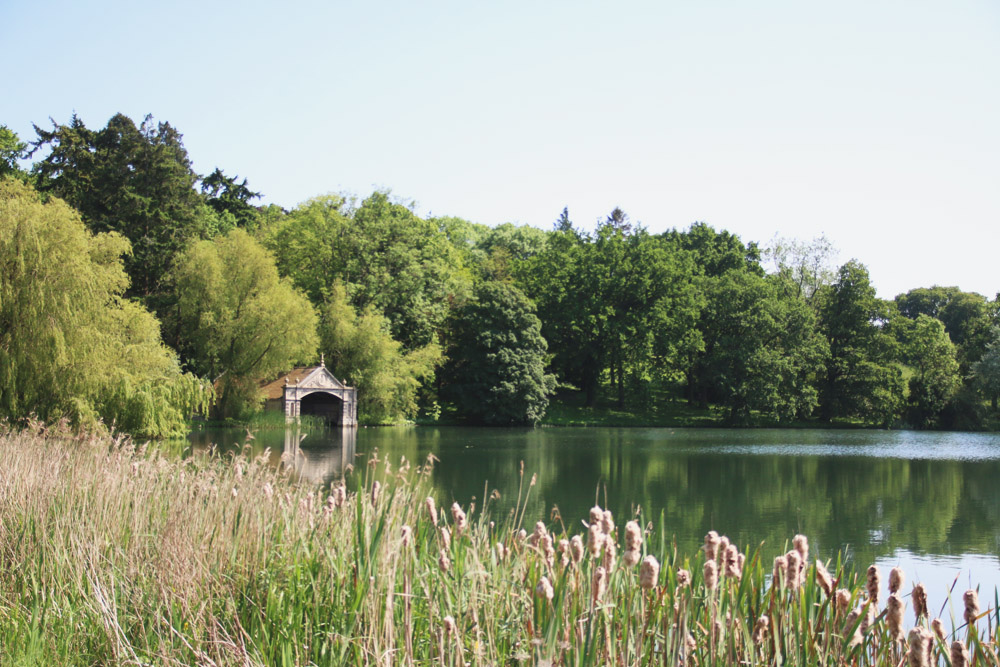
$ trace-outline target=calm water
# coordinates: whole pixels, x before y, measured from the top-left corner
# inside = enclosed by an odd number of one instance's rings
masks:
[[[476,502],[481,507],[485,488],[498,489],[502,499],[491,507],[495,516],[511,510],[518,497],[520,461],[524,462],[524,487],[534,473],[538,480],[528,496],[526,522],[549,518],[556,506],[567,525],[578,525],[595,501],[613,510],[618,521],[640,511],[644,520],[663,525],[683,553],[694,554],[707,530],[714,529],[744,546],[762,543],[770,560],[796,532],[809,536],[813,553],[828,559],[842,552],[861,569],[876,561],[885,570],[898,564],[907,569],[908,581],[925,581],[937,606],[957,575],[959,592],[968,587],[970,575],[988,591],[1000,585],[1000,435],[895,431],[555,428],[527,430],[414,427],[308,433],[260,431],[251,443],[255,453],[270,447],[276,466],[286,448],[299,478],[325,484],[340,475],[346,463],[358,463],[377,448],[381,458],[397,465],[401,457],[420,463],[431,453],[439,458],[433,478],[441,504]],[[191,434],[192,449],[240,447],[246,432],[218,430]]]

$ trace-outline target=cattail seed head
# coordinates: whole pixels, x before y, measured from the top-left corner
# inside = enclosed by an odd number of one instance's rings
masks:
[[[774,559],[774,563],[772,577],[772,586],[779,586],[787,582],[787,576],[786,576],[788,565],[787,556],[779,556]]]
[[[903,627],[903,620],[904,604],[898,593],[892,593],[889,597],[887,603],[886,622],[889,633],[892,638],[897,641],[902,639]]]
[[[616,563],[617,551],[617,546],[613,539],[606,535],[604,542],[604,552],[602,562],[602,564],[609,573],[614,569]]]
[[[717,552],[719,555],[724,554],[726,549],[730,546],[730,539],[726,536],[721,536],[719,539],[719,543]]]
[[[603,517],[603,509],[599,506],[596,505],[590,509],[589,515],[590,521],[588,522],[592,525],[595,524],[599,525],[602,521]]]
[[[547,576],[542,576],[535,590],[536,595],[540,598],[550,601],[554,598],[554,589]]]
[[[888,585],[890,593],[898,593],[901,589],[905,581],[905,574],[901,567],[895,567],[891,569],[889,576],[889,583]]]
[[[412,528],[408,525],[403,525],[401,531],[401,535],[402,537],[401,542],[403,549],[410,545],[412,537]]]
[[[865,606],[865,615],[861,623],[860,628],[862,633],[865,633],[875,621],[877,609],[873,602]]]
[[[707,560],[704,566],[704,574],[705,584],[709,591],[713,591],[716,589],[718,581],[718,568],[716,562],[713,560]]]
[[[847,646],[852,647],[859,645],[862,640],[862,633],[863,631],[860,625],[855,627],[861,614],[856,610],[852,610],[847,616],[845,623],[845,630],[855,629]]]
[[[579,563],[582,561],[584,553],[584,545],[582,539],[579,535],[574,535],[570,540],[570,552],[574,563]]]
[[[955,641],[951,644],[950,651],[951,661],[952,667],[967,667],[970,661],[970,657],[967,647],[960,641]]]
[[[625,530],[625,545],[627,551],[638,551],[641,547],[643,540],[642,531],[637,522],[633,520],[626,523]]]
[[[713,530],[707,533],[704,540],[704,546],[705,556],[707,560],[716,560],[720,543],[720,538],[717,532]]]
[[[603,552],[605,536],[599,523],[590,524],[588,531],[588,549],[592,557],[596,557]]]
[[[606,510],[602,513],[601,522],[601,527],[604,533],[609,536],[613,534],[615,529],[612,513],[610,510]]]
[[[501,562],[505,560],[508,554],[508,550],[502,542],[497,542],[495,548],[497,560]]]
[[[852,597],[851,592],[846,589],[837,589],[835,596],[837,609],[840,614],[846,612],[850,605]]]
[[[625,566],[631,568],[638,564],[642,556],[641,555],[640,551],[632,549],[627,549],[623,555],[623,562]]]
[[[520,529],[517,535],[517,538],[519,542],[523,542],[527,540],[528,535],[525,529]]]
[[[270,482],[266,482],[263,487],[263,492],[266,499],[270,501],[273,497],[274,491],[273,487]]]
[[[371,502],[373,506],[377,505],[379,498],[381,494],[381,484],[379,481],[375,481],[372,487],[371,494]]]
[[[752,640],[755,645],[760,645],[764,640],[768,631],[769,625],[769,617],[766,615],[761,615],[755,623],[752,635]]]
[[[690,585],[691,581],[691,576],[690,572],[684,569],[679,569],[677,572],[677,585],[680,587],[686,587]]]
[[[600,566],[595,569],[592,581],[592,600],[595,602],[601,599],[605,593],[607,581],[607,573],[604,567]]]
[[[553,546],[552,537],[547,534],[540,537],[539,542],[539,550],[543,556],[547,565],[551,568],[554,564],[555,550]]]
[[[738,549],[735,545],[731,544],[725,548],[723,556],[724,568],[724,577],[729,578],[740,579],[742,576],[742,570],[739,557]]]
[[[440,526],[439,532],[443,546],[444,550],[450,549],[451,543],[451,534],[449,529],[445,526]]]
[[[880,570],[876,565],[872,565],[867,569],[866,589],[868,596],[871,601],[873,606],[877,608],[879,603],[880,587]]]
[[[346,502],[346,488],[341,484],[334,488],[332,492],[332,496],[334,500],[334,506],[338,508],[343,506]]]
[[[794,591],[800,588],[802,581],[800,577],[802,566],[801,556],[798,552],[793,550],[787,553],[785,557],[787,562],[786,577],[786,583],[789,588]]]
[[[809,546],[807,536],[798,533],[793,539],[793,548],[799,555],[803,564],[804,564],[808,561],[809,551]]]
[[[451,507],[451,512],[456,529],[456,533],[460,535],[467,529],[467,517],[465,513],[456,501]]]
[[[909,647],[908,658],[910,667],[928,667],[928,660],[933,637],[928,629],[921,627],[916,627],[910,630],[908,637],[909,641]]]
[[[431,522],[434,526],[438,526],[438,515],[436,507],[436,503],[432,497],[427,497],[425,501],[425,506],[428,517]]]
[[[945,630],[943,623],[940,618],[935,618],[931,623],[931,627],[934,634],[941,642],[945,642],[946,638]]]
[[[558,546],[558,551],[560,555],[560,562],[562,567],[567,567],[571,561],[570,545],[570,541],[566,539],[560,539]]]
[[[825,566],[818,558],[815,562],[816,577],[817,581],[825,594],[829,597],[833,594],[834,583],[832,578]]]
[[[641,588],[647,591],[651,590],[658,583],[659,572],[660,566],[656,558],[651,555],[647,555],[642,561],[639,576]]]
[[[913,588],[911,595],[915,617],[919,624],[920,618],[928,615],[928,604],[926,588],[922,583],[917,583]]]
[[[964,593],[963,598],[965,606],[964,618],[967,624],[971,626],[975,624],[976,619],[980,613],[980,609],[977,590],[969,589]]]
[[[444,617],[443,621],[445,633],[446,637],[450,637],[455,636],[457,632],[457,628],[455,620],[452,616],[449,615]]]
[[[438,563],[440,571],[444,573],[448,573],[451,567],[451,563],[447,549],[441,549],[439,555]]]

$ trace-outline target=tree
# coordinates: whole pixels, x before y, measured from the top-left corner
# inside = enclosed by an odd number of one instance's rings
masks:
[[[991,329],[993,325],[993,314],[988,299],[978,293],[964,292],[956,287],[935,286],[930,288],[918,288],[897,296],[895,300],[901,315],[914,320],[921,314],[936,318],[942,322],[951,341],[955,345],[962,376],[968,376],[973,363],[981,357],[991,339]]]
[[[9,176],[23,179],[25,175],[18,165],[18,161],[25,156],[27,144],[20,139],[17,134],[4,125],[0,125],[0,179]]]
[[[238,182],[239,176],[231,177],[227,176],[217,167],[211,174],[203,178],[201,182],[201,190],[206,199],[206,203],[220,216],[228,215],[232,217],[233,225],[245,229],[253,230],[257,225],[259,212],[249,201],[262,197],[260,192],[250,191],[246,178]]]
[[[825,372],[819,382],[821,414],[826,422],[836,418],[858,418],[870,424],[889,425],[897,415],[903,403],[903,386],[901,370],[895,365],[895,347],[893,339],[883,328],[889,314],[887,305],[877,298],[866,267],[852,259],[838,270],[836,282],[817,294],[819,328],[827,338],[829,349]]]
[[[344,287],[335,283],[331,296],[323,308],[320,326],[320,344],[332,369],[344,380],[358,389],[359,422],[370,424],[389,424],[408,420],[416,416],[418,391],[423,383],[433,377],[435,369],[441,360],[441,348],[436,342],[409,352],[402,351],[400,343],[391,338],[388,321],[370,307],[359,313],[349,304]]]
[[[315,359],[317,347],[317,319],[310,302],[285,279],[279,279],[273,257],[243,230],[235,229],[225,236],[194,243],[179,255],[169,277],[175,291],[175,303],[171,316],[183,354],[195,371],[218,381],[216,413],[221,418],[242,417],[258,407],[258,382],[300,363],[309,363]]]
[[[816,332],[814,313],[801,299],[787,297],[774,280],[743,271],[732,271],[708,280],[706,299],[699,326],[705,341],[705,351],[698,359],[694,374],[705,387],[707,398],[724,406],[728,410],[727,421],[734,424],[750,423],[753,410],[783,421],[808,417],[818,403],[815,379],[822,369],[827,350],[826,341]]]
[[[972,377],[974,385],[991,404],[992,409],[996,413],[1000,394],[1000,327],[992,330],[993,340],[986,346],[986,350],[979,360],[972,365]]]
[[[587,406],[595,405],[599,386],[605,373],[615,389],[619,405],[623,407],[628,393],[640,398],[651,382],[665,379],[681,368],[690,348],[701,343],[693,326],[697,316],[689,278],[693,267],[689,256],[661,238],[652,236],[640,227],[632,228],[625,214],[618,208],[589,236],[570,229],[551,232],[542,251],[520,263],[515,273],[519,283],[544,313],[543,334],[551,344],[554,354],[552,365],[561,379],[574,384],[584,392]]]
[[[761,257],[756,243],[743,244],[739,237],[725,230],[717,231],[706,223],[696,222],[686,231],[669,230],[662,235],[664,239],[692,255],[695,265],[694,269],[697,274],[712,277],[717,277],[729,271],[747,271],[759,275],[765,274],[760,264]]]
[[[360,312],[371,305],[389,320],[393,338],[401,342],[407,351],[423,347],[434,340],[454,304],[464,302],[472,281],[462,262],[462,256],[435,222],[421,219],[404,205],[391,201],[387,192],[376,192],[355,208],[345,198],[329,196],[311,200],[291,212],[267,241],[268,247],[274,251],[280,271],[308,294],[315,304],[324,303],[337,281],[343,284],[352,305]]]
[[[47,148],[48,153],[34,165],[33,172],[39,191],[60,197],[78,210],[89,228],[95,232],[117,232],[131,242],[132,254],[125,258],[125,267],[131,282],[128,295],[146,297],[159,293],[162,288],[161,281],[176,253],[192,239],[207,235],[218,225],[217,219],[194,188],[197,179],[178,132],[168,123],[155,123],[149,115],[138,128],[128,116],[117,114],[109,120],[106,127],[96,132],[88,129],[75,114],[68,125],[53,124],[52,131],[35,127],[38,138],[31,143],[31,153]]]
[[[902,342],[903,360],[914,370],[909,382],[909,419],[916,427],[927,428],[939,426],[942,413],[961,385],[961,381],[955,348],[940,321],[927,315],[921,314],[913,320],[897,322],[898,335]]]
[[[512,285],[500,282],[486,282],[476,289],[474,298],[456,313],[448,362],[445,370],[446,394],[457,406],[460,414],[468,420],[489,425],[535,425],[542,419],[555,384],[554,377],[545,373],[546,343],[541,334],[541,324],[536,315],[534,305],[522,292]]]
[[[795,286],[797,296],[804,298],[807,302],[811,302],[815,294],[822,286],[830,284],[836,276],[833,263],[837,251],[833,244],[824,234],[807,242],[775,236],[770,245],[764,252],[765,259],[772,264],[776,272],[787,274],[791,284]]]
[[[10,179],[0,182],[0,417],[21,420],[33,414],[46,421],[68,416],[77,425],[92,426],[100,421],[141,437],[161,437],[183,433],[187,416],[205,408],[212,392],[193,376],[182,373],[175,354],[161,343],[158,321],[142,307],[121,297],[129,283],[120,259],[130,251],[128,241],[114,233],[90,234],[78,214],[56,197],[43,203],[31,187]]]

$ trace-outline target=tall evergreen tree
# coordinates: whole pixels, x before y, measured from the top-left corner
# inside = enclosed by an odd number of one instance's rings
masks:
[[[130,279],[129,295],[147,297],[160,292],[162,279],[176,253],[191,239],[201,236],[212,223],[210,211],[194,187],[197,179],[179,133],[168,123],[156,123],[148,115],[138,128],[126,115],[116,114],[102,130],[92,131],[75,114],[68,125],[53,124],[51,131],[35,126],[37,139],[31,143],[33,153],[42,150],[49,151],[32,167],[38,190],[61,197],[79,211],[88,227],[96,233],[115,231],[130,241],[132,250],[124,263]]]

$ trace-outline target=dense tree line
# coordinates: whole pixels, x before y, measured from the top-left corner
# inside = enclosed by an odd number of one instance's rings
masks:
[[[824,237],[808,242],[776,238],[766,249],[703,223],[654,235],[617,207],[590,232],[574,224],[565,208],[548,230],[507,224],[492,228],[457,218],[424,218],[385,191],[363,198],[319,196],[289,210],[262,204],[248,181],[217,168],[205,177],[194,172],[179,131],[148,116],[139,124],[119,113],[96,131],[74,115],[66,125],[53,122],[28,142],[0,125],[0,415],[11,419],[68,417],[81,423],[102,420],[139,433],[162,435],[182,429],[183,416],[212,402],[216,417],[245,418],[259,408],[259,382],[325,354],[336,373],[359,389],[360,417],[368,423],[390,423],[425,415],[492,424],[538,424],[555,392],[579,392],[586,407],[606,401],[623,410],[679,399],[715,412],[723,423],[847,422],[926,428],[982,428],[995,426],[1000,388],[999,301],[952,287],[917,288],[888,301],[877,298],[866,267],[855,259],[835,268],[832,244]]]

